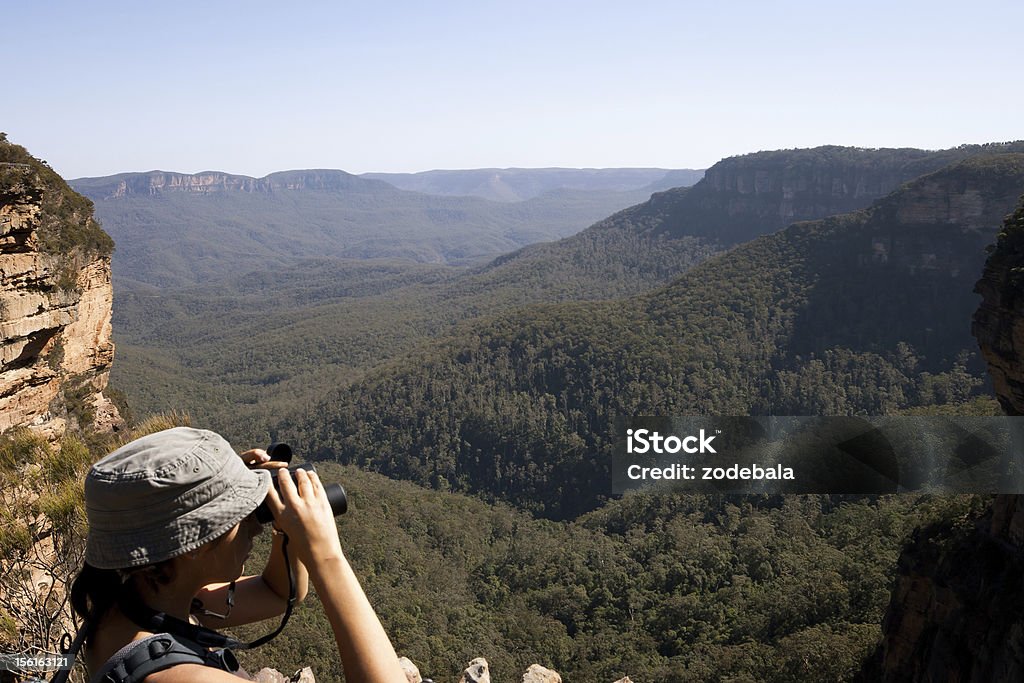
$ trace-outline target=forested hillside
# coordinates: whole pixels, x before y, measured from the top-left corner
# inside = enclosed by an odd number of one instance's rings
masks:
[[[398,649],[438,680],[454,679],[470,657],[486,656],[497,678],[509,678],[536,661],[560,671],[569,680],[784,681],[849,680],[875,648],[899,550],[920,524],[972,525],[984,500],[975,497],[657,496],[639,494],[607,501],[611,417],[649,413],[886,413],[903,410],[986,411],[992,403],[970,402],[981,382],[967,325],[977,299],[970,293],[1001,220],[1024,190],[1024,155],[988,151],[903,185],[865,210],[793,225],[698,263],[717,248],[688,217],[705,205],[671,191],[592,229],[690,245],[664,254],[664,267],[650,281],[637,277],[644,257],[615,273],[598,237],[580,259],[562,257],[528,277],[514,269],[530,260],[520,253],[467,276],[451,266],[388,260],[306,259],[297,268],[265,269],[170,295],[156,287],[136,287],[121,314],[122,330],[149,343],[137,347],[135,371],[154,400],[186,409],[195,405],[223,422],[239,447],[262,444],[263,435],[290,440],[301,454],[359,465],[319,464],[324,480],[345,483],[353,506],[340,523],[343,543]],[[81,532],[81,497],[69,486],[114,438],[67,439],[57,448],[19,431],[0,438],[0,464],[10,478],[40,460],[42,478],[68,475],[39,508],[13,506],[4,552],[16,558],[41,512],[62,521],[61,533]],[[313,596],[273,645],[245,655],[249,668],[315,666],[318,681],[340,681],[326,622]],[[729,231],[766,229],[771,221],[743,191],[731,197],[728,182],[718,212],[737,211]],[[11,638],[13,622],[2,613],[0,640]],[[367,468],[439,489],[385,479]],[[645,290],[628,298],[570,301]],[[650,288],[693,265],[667,285]]]
[[[463,325],[446,341],[392,363],[358,385],[330,395],[290,428],[300,441],[317,445],[314,453],[441,488],[483,493],[553,517],[572,517],[595,506],[608,492],[612,418],[616,415],[673,414],[883,414],[910,407],[965,402],[982,382],[968,325],[977,300],[971,292],[1002,219],[1024,191],[1024,154],[980,155],[913,182],[864,211],[795,225],[705,262],[668,286],[635,298],[612,302],[534,307]]]
[[[399,652],[413,660],[426,677],[453,682],[471,658],[486,656],[495,680],[514,680],[535,661],[559,671],[566,681],[612,681],[628,674],[633,680],[690,683],[725,680],[795,683],[850,680],[877,642],[896,556],[913,529],[932,520],[963,518],[981,502],[974,499],[909,496],[837,499],[812,496],[627,496],[573,522],[551,523],[502,505],[492,506],[463,496],[422,489],[351,468],[320,464],[323,480],[344,482],[353,506],[339,522],[342,543]],[[267,646],[241,656],[249,671],[273,662],[284,672],[311,665],[321,683],[340,681],[326,620],[312,595],[298,610],[284,633]],[[246,631],[249,638],[270,631],[270,623]]]
[[[1024,151],[1024,142],[987,145],[969,145],[934,152],[914,149],[865,149],[830,146],[809,149],[762,152],[723,159],[705,172],[704,178],[691,187],[678,187],[654,194],[647,202],[625,209],[579,233],[556,242],[531,245],[499,258],[448,286],[454,294],[484,291],[519,302],[599,299],[632,295],[665,283],[715,253],[802,220],[812,220],[865,208],[913,179],[972,156]]]

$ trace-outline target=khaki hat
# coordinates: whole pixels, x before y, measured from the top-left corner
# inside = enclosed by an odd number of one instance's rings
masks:
[[[99,569],[120,569],[149,565],[187,553],[227,532],[262,503],[271,484],[271,475],[267,471],[249,469],[225,439],[214,432],[184,427],[179,427],[151,434],[126,444],[92,466],[85,480],[86,509],[89,525],[85,561]]]

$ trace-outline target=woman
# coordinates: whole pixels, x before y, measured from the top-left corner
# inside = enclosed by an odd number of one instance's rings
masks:
[[[89,528],[84,569],[72,587],[72,605],[85,623],[85,663],[94,680],[126,680],[125,671],[157,669],[140,679],[148,683],[236,683],[245,672],[234,671],[233,656],[214,656],[196,625],[217,628],[263,620],[283,613],[289,598],[289,571],[284,562],[286,542],[296,598],[303,598],[312,579],[332,627],[347,680],[396,683],[406,680],[394,649],[342,551],[331,506],[315,472],[297,471],[294,476],[259,449],[237,455],[223,438],[212,432],[181,427],[154,433],[127,444],[92,466],[84,486]],[[260,576],[241,576],[244,562],[261,527],[253,512],[265,500],[274,516],[275,539],[268,565]],[[153,664],[169,643],[175,648],[199,652],[191,661],[162,668]],[[193,629],[194,633],[168,628],[174,640],[158,634],[164,624]],[[277,476],[280,493],[271,486],[271,476]]]

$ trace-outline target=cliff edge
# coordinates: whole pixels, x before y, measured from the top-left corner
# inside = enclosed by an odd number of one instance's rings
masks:
[[[50,168],[0,133],[0,433],[18,426],[27,426],[51,439],[59,438],[69,426],[110,430],[120,425],[120,418],[114,405],[103,395],[115,349],[111,337],[112,290],[110,264],[113,243],[93,218],[91,202],[75,192]]]
[[[1007,218],[995,249],[990,256],[984,274],[974,290],[984,298],[975,315],[972,328],[988,366],[997,396],[1004,411],[1010,415],[1024,415],[1024,201],[1016,212]]]
[[[866,666],[861,680],[942,683],[971,683],[1024,680],[1024,591],[1020,580],[1024,570],[1024,496],[998,494],[979,515],[970,515],[918,530],[900,557],[897,580],[883,626],[884,637],[877,658]],[[984,297],[974,317],[972,329],[988,366],[1000,404],[1008,415],[1024,415],[1024,202],[1006,221],[975,290]]]

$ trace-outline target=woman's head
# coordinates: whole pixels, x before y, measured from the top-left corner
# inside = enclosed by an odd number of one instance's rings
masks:
[[[229,534],[255,510],[266,496],[271,481],[269,472],[248,469],[226,440],[213,432],[184,427],[179,427],[148,435],[123,446],[95,464],[86,477],[85,494],[89,529],[85,560],[91,566],[102,569],[128,569],[156,564],[191,553],[201,553],[205,545],[228,534],[221,542],[233,540],[240,535],[244,545],[249,527],[241,526],[234,535]]]
[[[156,591],[178,580],[207,582],[230,581],[238,577],[260,526],[253,513],[265,497],[270,485],[270,472],[248,469],[226,440],[213,432],[182,427],[158,432],[130,442],[96,463],[88,473],[85,485],[86,508],[89,521],[85,566],[72,588],[72,605],[84,619],[90,611],[104,612],[126,581]]]

